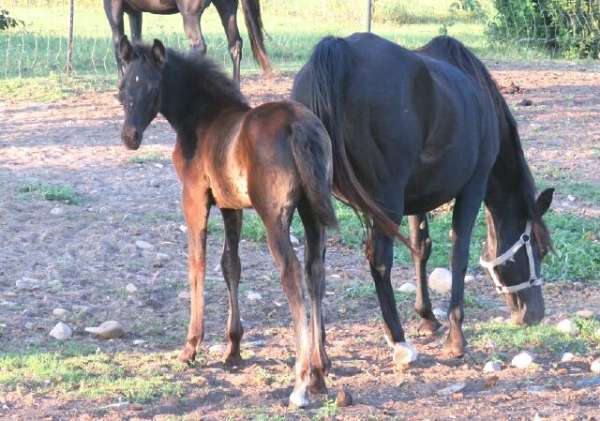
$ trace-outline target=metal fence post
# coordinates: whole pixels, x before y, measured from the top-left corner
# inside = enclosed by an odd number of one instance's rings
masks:
[[[367,32],[371,32],[372,11],[372,0],[367,0],[367,16],[366,20],[367,28]]]

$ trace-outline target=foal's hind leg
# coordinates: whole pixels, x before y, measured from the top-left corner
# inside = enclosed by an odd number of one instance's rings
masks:
[[[413,249],[412,256],[415,268],[417,284],[416,295],[415,308],[417,312],[423,319],[417,329],[420,334],[430,335],[439,329],[441,325],[437,320],[432,310],[427,281],[426,264],[431,252],[431,240],[429,237],[428,223],[426,214],[408,216],[410,231],[410,241]]]
[[[309,390],[313,393],[326,393],[325,377],[331,365],[330,361],[326,353],[324,344],[325,336],[324,323],[322,315],[322,301],[325,290],[325,270],[324,266],[325,250],[325,227],[317,221],[308,203],[304,201],[299,208],[299,213],[305,229],[305,277],[311,300],[311,309],[310,332],[312,342],[310,359],[311,371],[311,376]]]
[[[241,266],[238,252],[238,248],[242,223],[242,210],[221,209],[225,228],[225,239],[223,252],[221,260],[221,266],[223,274],[227,284],[229,296],[229,313],[227,325],[228,347],[226,352],[225,361],[225,365],[235,366],[240,364],[242,360],[240,353],[240,342],[243,335],[243,328],[240,319],[238,301],[238,288],[241,271]]]
[[[394,349],[394,361],[399,364],[408,364],[416,360],[417,356],[416,350],[405,339],[404,332],[399,317],[393,290],[391,285],[390,276],[393,258],[393,240],[375,227],[372,232],[367,244],[366,253],[370,264],[371,272],[375,285],[384,321],[385,337],[388,343]]]

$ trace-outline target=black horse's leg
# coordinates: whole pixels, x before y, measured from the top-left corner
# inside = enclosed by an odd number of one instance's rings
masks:
[[[193,50],[197,50],[204,54],[205,54],[207,49],[201,30],[201,26],[200,22],[203,10],[202,8],[199,12],[195,13],[188,13],[181,11],[185,33],[190,41],[190,46]]]
[[[310,333],[312,342],[310,359],[311,375],[309,389],[311,393],[326,393],[325,377],[331,365],[330,361],[326,353],[324,344],[325,336],[324,321],[322,315],[322,302],[325,290],[325,269],[324,265],[325,253],[325,227],[317,221],[308,203],[304,200],[299,207],[299,213],[305,229],[305,278],[311,301]]]
[[[481,177],[474,177],[473,181],[469,183],[455,200],[452,223],[452,277],[451,300],[448,312],[449,334],[444,347],[444,353],[451,357],[459,357],[463,355],[466,342],[462,329],[462,324],[464,316],[464,277],[467,269],[469,254],[469,248],[473,226],[485,193],[486,179],[483,183]]]
[[[410,343],[406,342],[404,332],[399,318],[393,289],[391,285],[390,276],[393,258],[393,240],[375,227],[372,232],[366,246],[366,253],[369,263],[384,321],[384,329],[385,337],[388,343],[394,349],[394,361],[400,364],[408,364],[416,359],[417,353]]]
[[[409,215],[408,217],[410,232],[410,241],[413,249],[412,256],[415,268],[417,285],[416,293],[415,310],[423,319],[418,328],[418,333],[428,335],[433,334],[441,325],[435,317],[432,310],[427,281],[426,265],[431,252],[431,240],[429,236],[427,214]]]
[[[242,57],[242,39],[239,32],[236,18],[238,6],[238,0],[214,0],[213,2],[219,13],[228,41],[228,45],[233,65],[233,77],[239,84],[240,78],[240,65]]]
[[[241,272],[241,267],[238,248],[242,223],[242,210],[221,209],[225,228],[225,238],[223,251],[221,261],[222,272],[227,284],[229,296],[229,313],[227,325],[228,346],[225,357],[225,364],[232,366],[239,365],[242,361],[240,353],[240,342],[243,335],[243,329],[240,318],[238,300],[238,288]]]
[[[124,64],[119,56],[118,47],[120,41],[124,34],[124,30],[123,17],[124,9],[122,1],[104,0],[104,10],[110,25],[112,33],[112,37],[115,57],[117,65],[118,75],[119,79],[121,79],[124,72]]]
[[[142,12],[128,12],[132,41],[141,41],[142,31]]]

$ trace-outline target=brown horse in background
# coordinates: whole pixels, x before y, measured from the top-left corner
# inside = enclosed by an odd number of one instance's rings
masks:
[[[321,313],[321,306],[325,285],[324,259],[325,249],[325,228],[336,224],[331,198],[332,170],[332,156],[330,139],[320,120],[301,104],[288,101],[266,103],[253,109],[248,105],[235,82],[228,78],[205,56],[186,57],[167,49],[156,39],[153,46],[131,45],[125,36],[119,46],[120,56],[127,65],[118,94],[126,112],[121,139],[129,149],[138,149],[143,132],[159,111],[177,132],[177,141],[173,155],[174,164],[183,186],[182,205],[188,229],[189,280],[191,291],[191,315],[186,344],[180,357],[182,361],[194,360],[197,348],[203,338],[205,251],[209,210],[212,205],[219,207],[224,218],[225,242],[221,265],[229,292],[228,345],[224,362],[235,365],[241,361],[240,342],[243,332],[238,307],[238,285],[240,277],[240,262],[238,251],[242,221],[242,209],[254,207],[266,227],[269,249],[280,271],[282,285],[290,305],[296,337],[296,383],[289,400],[298,407],[308,404],[307,391],[322,392],[326,389],[324,379],[330,364],[324,348],[325,333]],[[297,208],[305,229],[305,277],[312,304],[309,327],[304,302],[302,271],[290,240],[290,223]]]

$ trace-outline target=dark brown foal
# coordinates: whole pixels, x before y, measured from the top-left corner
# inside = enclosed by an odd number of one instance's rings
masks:
[[[252,109],[247,104],[236,83],[228,78],[204,57],[187,58],[165,48],[157,39],[152,47],[130,44],[125,37],[120,44],[120,54],[127,66],[119,92],[126,114],[121,138],[130,149],[139,148],[143,131],[160,111],[177,132],[177,141],[173,154],[175,168],[183,186],[182,205],[188,228],[189,254],[189,280],[191,291],[191,313],[186,344],[180,356],[181,361],[193,361],[204,334],[204,285],[207,224],[210,209],[213,204],[221,209],[225,225],[225,242],[221,263],[229,293],[228,346],[225,358],[226,363],[237,364],[241,361],[240,342],[243,332],[238,306],[238,286],[241,272],[238,251],[243,209],[254,208],[266,226],[269,248],[280,272],[282,285],[289,302],[295,330],[297,356],[296,365],[296,383],[289,400],[298,407],[308,404],[307,391],[322,392],[326,388],[324,379],[330,364],[325,351],[321,304],[325,286],[324,260],[325,248],[325,228],[336,224],[331,198],[332,156],[330,139],[321,122],[302,105],[289,101],[268,103]],[[305,277],[311,301],[311,322],[307,321],[303,289],[303,272],[290,241],[290,223],[297,208],[306,231],[305,260]]]

